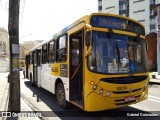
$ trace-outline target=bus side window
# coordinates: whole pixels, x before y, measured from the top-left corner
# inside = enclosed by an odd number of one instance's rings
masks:
[[[37,66],[40,66],[41,64],[41,50],[38,50],[37,53]]]
[[[48,43],[48,62],[50,63],[55,61],[55,41],[52,41]]]
[[[29,59],[31,65],[33,63],[32,58],[32,53],[30,53],[30,58]]]
[[[64,35],[62,36],[57,40],[57,44],[56,55],[56,61],[61,62],[62,62],[66,61],[67,57],[67,37],[68,36]]]
[[[43,64],[47,63],[47,44],[43,46],[42,49],[42,64]]]

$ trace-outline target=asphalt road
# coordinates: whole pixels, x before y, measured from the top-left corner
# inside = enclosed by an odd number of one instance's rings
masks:
[[[41,88],[31,86],[30,81],[26,79],[21,79],[21,96],[24,101],[30,106],[33,111],[38,111],[42,113],[42,119],[48,119],[52,120],[57,119],[68,120],[72,119],[73,120],[83,120],[81,119],[88,120],[114,120],[160,120],[160,117],[134,117],[137,115],[139,116],[149,114],[155,115],[158,114],[160,115],[160,85],[154,85],[150,86],[149,91],[149,98],[146,100],[142,102],[136,104],[121,108],[112,110],[97,112],[86,112],[73,105],[71,105],[69,109],[65,110],[60,107],[57,103],[55,95]]]

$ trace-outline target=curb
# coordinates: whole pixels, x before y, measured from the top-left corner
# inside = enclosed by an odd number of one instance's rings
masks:
[[[21,97],[24,101],[30,108],[33,112],[36,111],[40,111],[38,108],[31,103],[21,94]],[[40,118],[42,120],[48,120],[44,117],[37,117]],[[42,113],[42,115],[43,115],[43,114]]]

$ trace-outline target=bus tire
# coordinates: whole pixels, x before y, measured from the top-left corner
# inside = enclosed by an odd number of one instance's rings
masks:
[[[69,103],[66,99],[65,93],[64,86],[62,83],[58,83],[58,85],[56,87],[56,98],[58,103],[61,107],[65,109],[69,107]]]

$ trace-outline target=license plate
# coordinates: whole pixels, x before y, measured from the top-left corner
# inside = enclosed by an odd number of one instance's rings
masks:
[[[135,97],[134,96],[130,96],[125,98],[125,102],[130,102],[135,100]]]

